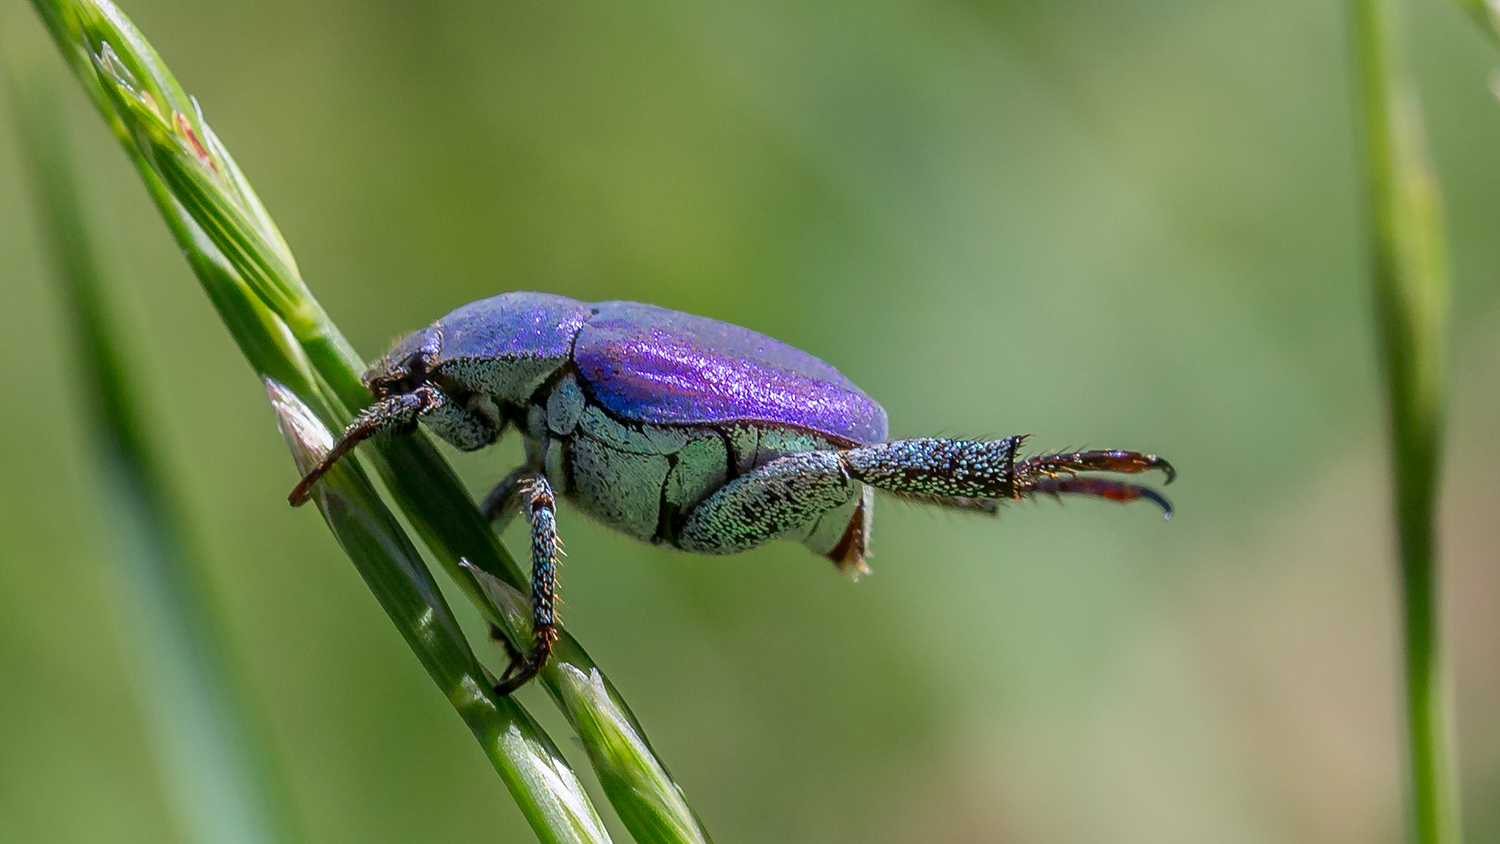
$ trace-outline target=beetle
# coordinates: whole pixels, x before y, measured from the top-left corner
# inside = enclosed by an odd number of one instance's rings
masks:
[[[1154,455],[1112,449],[1018,456],[1025,435],[993,440],[927,438],[888,440],[886,411],[833,367],[816,357],[749,329],[652,305],[622,301],[587,303],[547,293],[508,292],[468,304],[405,337],[363,374],[375,401],[357,415],[325,457],[303,477],[288,498],[294,506],[306,503],[311,485],[359,442],[383,431],[411,432],[419,421],[461,451],[481,450],[514,426],[524,439],[525,463],[502,479],[479,506],[486,519],[503,524],[523,512],[530,526],[534,649],[528,658],[510,648],[510,663],[495,688],[507,695],[541,672],[556,638],[555,596],[558,541],[554,492],[561,493],[594,519],[637,539],[710,556],[739,553],[778,538],[794,539],[851,574],[866,572],[875,490],[941,507],[995,514],[1001,502],[1042,494],[1075,494],[1117,501],[1150,500],[1170,519],[1171,503],[1153,488],[1081,472],[1137,473],[1161,469],[1168,484],[1176,475],[1170,463]]]

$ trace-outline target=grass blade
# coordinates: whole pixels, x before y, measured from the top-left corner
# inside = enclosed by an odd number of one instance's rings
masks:
[[[1500,44],[1500,4],[1492,0],[1457,0],[1458,5],[1475,21],[1485,33]]]
[[[606,842],[610,840],[575,774],[547,736],[512,698],[495,698],[487,673],[476,659],[431,574],[400,525],[356,466],[343,460],[313,492],[313,500],[339,542],[429,674],[470,727],[543,842]],[[300,472],[308,471],[333,446],[334,436],[289,389],[269,378],[266,391]]]
[[[287,246],[235,163],[153,49],[122,13],[106,0],[32,0],[69,63],[124,146],[238,342],[257,370],[289,386],[327,426],[340,426],[371,399],[359,378],[364,364],[302,282]],[[521,649],[529,645],[529,623],[519,626],[491,602],[466,563],[516,589],[529,581],[475,509],[471,498],[425,436],[378,438],[365,453],[372,458],[394,501],[468,598]],[[609,712],[592,708],[602,701],[578,686],[577,677],[606,679],[576,640],[563,632],[541,681],[582,736],[589,723],[626,723],[642,756],[606,753],[586,740],[591,761],[618,813],[637,840],[663,843],[708,841],[708,836],[685,803],[657,803],[635,790],[611,785],[666,776],[666,768],[651,751],[638,722],[613,690]],[[631,767],[643,759],[649,760],[649,770]]]
[[[584,672],[576,659],[560,661],[554,687],[564,709],[600,773],[602,785],[637,841],[709,841],[680,789],[654,755],[635,720],[597,668]],[[525,594],[465,562],[462,564],[476,576],[491,604],[516,626],[524,625],[530,617],[530,602]]]
[[[149,724],[162,760],[169,798],[189,840],[244,844],[270,844],[291,840],[284,790],[270,766],[226,648],[214,604],[199,578],[199,569],[169,494],[165,473],[154,458],[146,423],[133,409],[152,404],[141,400],[129,381],[128,362],[116,339],[101,278],[70,167],[66,134],[55,93],[37,74],[12,72],[12,99],[35,180],[45,232],[57,266],[72,332],[86,410],[100,467],[99,509],[108,517],[109,555],[120,568],[126,590],[118,596],[118,612],[137,633],[136,658],[141,667]]]
[[[287,385],[304,404],[315,406],[325,418],[334,416],[336,407],[293,332],[251,289],[237,269],[188,213],[133,142],[131,131],[94,75],[94,64],[78,39],[68,39],[66,30],[51,29],[70,64],[125,149],[186,257],[243,353],[259,374]],[[486,751],[497,765],[523,766],[500,771],[512,789],[523,792],[518,800],[542,841],[608,841],[595,823],[546,825],[554,820],[592,815],[592,808],[559,756],[537,750],[554,746],[514,704],[488,709],[472,707],[463,714],[482,742],[488,742]],[[75,8],[58,4],[39,8],[49,28],[78,22]],[[581,807],[567,813],[549,812],[536,808],[558,805]],[[505,752],[491,752],[487,747],[504,742],[511,748]],[[467,644],[460,636],[457,644],[467,653]],[[590,837],[579,837],[583,829]]]
[[[1362,116],[1374,292],[1382,369],[1386,388],[1402,588],[1407,721],[1408,825],[1412,840],[1421,844],[1455,844],[1460,840],[1457,791],[1451,756],[1452,729],[1439,631],[1436,540],[1436,519],[1444,427],[1449,290],[1444,227],[1436,179],[1427,160],[1419,105],[1404,68],[1398,34],[1400,9],[1396,0],[1352,0],[1351,15]]]

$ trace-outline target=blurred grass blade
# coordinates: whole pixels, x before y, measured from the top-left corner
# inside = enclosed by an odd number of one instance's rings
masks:
[[[708,838],[679,788],[655,757],[634,720],[596,668],[586,672],[566,660],[558,666],[555,687],[564,708],[601,775],[601,783],[635,838],[641,841],[685,841],[706,844]],[[530,619],[531,606],[527,595],[464,562],[473,571],[494,607],[516,626],[523,626]]]
[[[1374,292],[1381,359],[1387,397],[1403,601],[1408,739],[1409,828],[1412,840],[1424,844],[1455,844],[1460,840],[1457,790],[1451,760],[1452,727],[1441,647],[1435,539],[1444,421],[1449,290],[1444,227],[1436,179],[1427,160],[1419,104],[1406,76],[1399,39],[1399,7],[1396,0],[1353,0],[1351,14],[1363,123]]]
[[[511,697],[495,698],[491,681],[469,647],[457,623],[414,545],[355,465],[342,460],[313,491],[313,499],[333,533],[424,667],[467,723],[506,782],[522,810],[543,842],[606,842],[610,840],[576,776],[551,741]],[[333,446],[333,435],[289,389],[267,378],[267,393],[300,472],[307,472]]]
[[[331,395],[312,368],[300,340],[242,278],[239,271],[178,200],[134,142],[131,131],[102,88],[82,39],[54,27],[79,20],[73,7],[65,4],[39,5],[41,15],[78,78],[125,149],[176,240],[243,353],[259,374],[285,384],[302,402],[327,419],[346,412]],[[502,772],[513,789],[555,791],[575,781],[571,772],[555,767],[556,755],[541,750],[552,746],[523,712],[519,721],[509,718],[520,710],[508,703],[498,714],[482,739],[507,750],[490,755],[506,764],[530,760],[525,768]],[[573,789],[555,799],[534,795],[520,801],[543,841],[608,840],[608,838],[578,838],[578,829],[593,829],[588,823],[547,827],[548,820],[589,816],[593,811],[580,791]],[[546,812],[535,808],[555,804],[574,807],[570,812]],[[325,351],[336,348],[336,342],[325,342],[320,348]],[[137,34],[124,41],[144,43]],[[357,465],[351,463],[345,470],[358,472]]]
[[[1500,0],[1457,0],[1460,7],[1496,42],[1500,44]]]
[[[340,426],[371,399],[360,380],[363,363],[304,286],[283,240],[231,157],[157,55],[126,17],[105,0],[32,0],[64,54],[127,151],[200,275],[220,276],[221,282],[204,282],[231,331],[250,314],[257,314],[235,337],[258,370],[281,380],[309,404],[325,425]],[[377,469],[403,513],[472,602],[520,648],[529,642],[529,623],[518,627],[491,605],[463,559],[514,588],[523,588],[529,578],[504,550],[453,473],[424,436],[379,438],[371,444]],[[589,709],[590,699],[576,697],[572,708],[565,701],[561,666],[570,665],[586,678],[599,670],[579,644],[564,631],[542,683],[581,733],[578,711]],[[692,836],[673,837],[636,823],[645,814],[634,791],[609,790],[610,799],[638,840],[670,842],[708,840],[695,820]],[[267,333],[257,328],[266,308],[275,313],[299,348],[295,352],[266,346]],[[602,781],[627,781],[646,772],[614,768],[630,764],[629,758],[589,754]],[[639,725],[616,694],[616,713],[628,720],[657,773],[665,775],[665,766],[653,758]],[[589,713],[594,722],[612,716]]]
[[[81,45],[106,98],[140,151],[177,198],[200,224],[212,220],[211,236],[249,284],[301,338],[323,317],[313,304],[283,238],[233,162],[210,151],[197,104],[183,92],[152,47],[117,8],[107,3],[37,4],[50,26],[55,21],[75,28],[84,39]]]
[[[118,614],[138,636],[134,649],[154,741],[163,765],[169,798],[188,840],[229,844],[270,844],[291,840],[284,786],[272,775],[261,738],[224,644],[215,607],[203,584],[171,500],[164,472],[153,457],[146,424],[133,408],[151,405],[134,392],[127,373],[128,363],[115,338],[101,278],[72,175],[66,134],[55,93],[39,75],[19,68],[12,72],[12,99],[35,180],[46,234],[59,270],[91,430],[100,467],[99,507],[106,516],[109,555],[119,564],[124,591],[116,594]]]

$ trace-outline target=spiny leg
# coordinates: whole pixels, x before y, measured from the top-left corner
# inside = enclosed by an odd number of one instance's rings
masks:
[[[989,516],[998,516],[1000,509],[999,503],[995,500],[986,498],[933,496],[905,493],[889,493],[897,498],[915,504],[922,504],[967,513]]]
[[[529,658],[525,658],[513,648],[507,647],[510,663],[494,689],[499,696],[508,695],[537,675],[546,664],[557,636],[555,613],[556,571],[559,544],[555,520],[555,503],[550,485],[540,473],[529,471],[515,481],[521,505],[531,527],[533,628],[534,648]]]
[[[1038,479],[1029,491],[1034,494],[1049,494],[1055,497],[1064,494],[1074,494],[1100,498],[1123,503],[1141,499],[1149,500],[1162,508],[1165,519],[1170,519],[1175,511],[1169,500],[1152,488],[1111,479],[1094,477],[1053,477]]]
[[[1146,487],[1108,479],[1075,477],[1077,472],[1094,471],[1137,473],[1160,468],[1170,482],[1176,475],[1169,463],[1155,456],[1125,451],[1090,451],[1044,454],[1018,461],[1017,453],[1024,436],[1014,436],[1000,440],[986,441],[928,438],[901,440],[841,452],[842,461],[850,476],[897,495],[942,499],[943,503],[978,500],[1019,499],[1035,494],[1079,494],[1119,501],[1129,501],[1144,498],[1158,504],[1170,518],[1172,508],[1163,496]]]
[[[1165,473],[1164,485],[1175,481],[1175,469],[1166,461],[1156,456],[1118,450],[1093,450],[1087,451],[1049,453],[1028,458],[1018,464],[1018,472],[1025,474],[1036,472],[1041,474],[1074,473],[1081,471],[1106,471],[1122,473],[1138,473],[1159,469]]]

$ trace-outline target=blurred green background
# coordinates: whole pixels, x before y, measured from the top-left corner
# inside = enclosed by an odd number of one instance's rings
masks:
[[[1393,842],[1401,840],[1392,534],[1339,2],[992,3],[955,0],[484,3],[126,0],[124,6],[195,95],[286,234],[315,293],[365,356],[460,304],[512,288],[647,301],[751,326],[828,359],[887,407],[894,436],[1036,434],[1035,446],[1137,447],[1172,459],[1179,518],[1164,526],[1148,506],[1040,502],[1008,508],[998,523],[881,502],[872,575],[853,585],[795,544],[714,560],[643,547],[563,511],[565,620],[617,683],[718,842]],[[310,841],[529,841],[532,836],[492,770],[315,516],[284,504],[295,474],[258,386],[174,248],[130,167],[53,56],[102,250],[165,454]],[[10,362],[0,437],[0,841],[177,841],[144,726],[95,499],[65,318],[38,232],[10,113],[0,108],[0,347]],[[1410,37],[1451,222],[1456,289],[1450,457],[1443,516],[1444,589],[1469,840],[1500,840],[1500,463],[1491,438],[1500,417],[1500,108],[1488,88],[1498,54],[1450,3],[1413,2]],[[453,461],[481,494],[520,457],[510,443]],[[6,36],[51,49],[23,2],[3,0]],[[557,736],[567,731],[536,688],[521,695]]]

